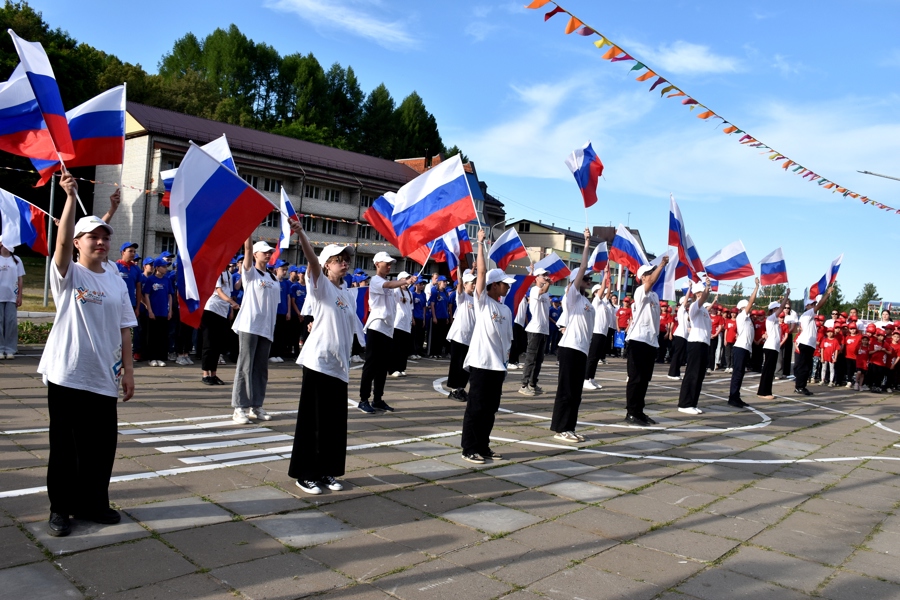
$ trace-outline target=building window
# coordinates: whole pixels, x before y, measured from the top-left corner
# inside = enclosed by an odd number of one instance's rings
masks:
[[[303,216],[303,229],[308,233],[314,233],[318,231],[316,225],[318,220],[309,216]]]
[[[360,207],[371,207],[374,200],[373,196],[363,194],[360,197]]]
[[[322,233],[330,235],[338,235],[338,224],[336,221],[324,220],[322,222]]]
[[[261,226],[266,227],[272,227],[279,228],[281,227],[280,218],[280,211],[277,210],[272,212],[265,218],[261,224]]]
[[[304,197],[314,199],[319,199],[320,195],[320,190],[318,186],[306,185],[304,191]]]
[[[584,250],[584,247],[579,245],[574,245],[573,243],[571,252],[574,254],[582,254]],[[580,267],[580,262],[579,265]]]
[[[517,227],[518,232],[529,232],[530,230],[530,223],[526,222],[520,222]]]
[[[370,257],[357,254],[355,257],[355,262],[354,269],[364,269],[369,265]]]
[[[259,189],[259,180],[258,176],[246,174],[242,174],[241,176],[249,185],[255,189]]]
[[[168,207],[164,206],[161,202],[157,205],[157,214],[162,215],[169,215],[170,211]],[[162,198],[162,194],[160,194],[160,201]]]
[[[269,192],[279,192],[283,184],[282,180],[266,178],[264,180],[264,191]]]
[[[174,236],[168,235],[159,235],[159,249],[157,255],[161,252],[166,251],[173,255],[177,253],[177,248]]]
[[[341,194],[339,190],[330,189],[326,189],[324,193],[324,198],[326,201],[338,203],[340,202]]]
[[[168,160],[166,163],[167,167],[163,170],[169,170],[177,168],[180,164],[180,161],[172,160]]]
[[[470,240],[474,242],[477,238],[477,233],[479,228],[477,224],[467,224],[466,226],[467,234]]]
[[[358,238],[367,240],[372,239],[372,235],[374,232],[373,228],[369,225],[358,225]]]

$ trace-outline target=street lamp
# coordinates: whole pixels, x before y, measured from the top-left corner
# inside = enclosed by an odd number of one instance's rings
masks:
[[[497,223],[490,228],[490,239],[493,243],[494,240],[493,235],[493,231],[495,227],[501,226],[512,220],[516,220],[513,218],[507,218],[507,219],[498,223]]]

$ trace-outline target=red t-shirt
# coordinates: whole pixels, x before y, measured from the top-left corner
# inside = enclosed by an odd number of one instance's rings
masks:
[[[845,356],[850,357],[855,357],[857,353],[857,348],[859,347],[862,336],[861,334],[857,334],[853,335],[849,335],[844,341],[845,345]]]
[[[833,338],[825,338],[822,343],[822,360],[825,362],[834,362],[837,352],[840,347],[839,341]]]
[[[628,326],[628,322],[632,316],[632,308],[622,307],[616,311],[617,325],[619,329],[624,329]]]
[[[886,367],[888,359],[888,349],[884,342],[874,341],[876,342],[870,342],[870,351],[869,360],[871,364]]]
[[[760,343],[763,337],[766,332],[765,321],[753,321],[754,331],[754,343]]]
[[[673,318],[671,314],[665,313],[660,316],[660,333],[666,333],[668,324],[672,322]]]
[[[725,321],[725,340],[726,344],[731,344],[735,343],[736,339],[736,320],[732,318]]]
[[[858,370],[867,370],[869,359],[869,350],[868,346],[859,345],[856,354],[856,366]]]
[[[711,337],[715,338],[721,332],[724,325],[724,319],[720,314],[715,316],[711,317]]]

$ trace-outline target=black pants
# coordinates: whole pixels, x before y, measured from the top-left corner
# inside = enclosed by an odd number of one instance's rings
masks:
[[[524,352],[527,346],[527,335],[523,326],[514,323],[513,328],[513,340],[511,344],[509,359],[509,363],[519,363],[521,354]]]
[[[687,342],[687,360],[684,377],[680,390],[678,408],[697,407],[707,367],[709,346],[701,342]]]
[[[626,405],[627,415],[636,416],[644,416],[644,411],[646,394],[654,368],[657,349],[649,344],[632,340],[629,344],[630,349],[627,359],[627,368],[628,380],[626,386]]]
[[[587,355],[580,351],[565,347],[559,347],[558,352],[559,375],[550,429],[557,433],[575,430],[583,392],[584,373],[587,361]]]
[[[201,319],[202,345],[202,350],[201,367],[203,371],[217,371],[218,361],[220,355],[226,353],[226,347],[227,333],[229,325],[228,319],[208,310],[205,310]]]
[[[557,354],[558,344],[561,338],[561,334],[558,328],[555,327],[551,324],[546,342],[545,354]]]
[[[750,366],[752,371],[757,372],[761,372],[762,368],[763,358],[763,348],[762,343],[756,344],[755,342],[751,347],[751,355]]]
[[[276,314],[275,327],[274,327],[272,344],[270,352],[270,357],[281,357],[288,356],[288,330],[290,323],[286,318],[286,314]]]
[[[448,374],[447,386],[452,390],[465,388],[469,380],[469,372],[462,368],[470,346],[455,341],[451,341],[450,364]]]
[[[143,310],[139,315],[138,319],[140,327],[140,337],[141,335],[140,346],[141,349],[140,354],[142,360],[151,360],[150,357],[150,322],[149,315]]]
[[[846,357],[844,360],[845,364],[845,371],[846,381],[850,383],[855,383],[856,361],[855,357],[853,358]]]
[[[425,353],[424,347],[426,330],[425,328],[424,319],[420,319],[414,318],[412,325],[412,333],[413,355],[421,355]]]
[[[741,401],[741,388],[744,377],[746,364],[750,357],[750,352],[743,348],[732,345],[733,347],[733,363],[730,386],[730,390],[728,402],[737,402]]]
[[[529,385],[533,387],[537,385],[541,368],[543,362],[546,337],[544,334],[527,332],[528,343],[526,351],[525,364],[523,371],[522,386]]]
[[[146,358],[150,360],[158,360],[163,361],[167,360],[169,343],[169,320],[165,317],[156,317],[148,320],[148,352]]]
[[[440,357],[444,354],[444,347],[446,343],[446,336],[449,329],[449,319],[437,319],[437,322],[431,321],[431,332],[430,343],[428,352],[429,356]]]
[[[189,354],[193,346],[193,337],[196,330],[192,327],[179,321],[177,328],[175,351],[177,355],[182,355]]]
[[[668,352],[669,346],[669,340],[666,332],[660,332],[657,337],[658,344],[657,363],[664,363]]]
[[[808,384],[812,369],[812,361],[815,348],[802,343],[798,344],[799,354],[796,359],[795,369],[795,389],[804,389]]]
[[[708,361],[707,368],[712,371],[716,369],[716,363],[715,359],[718,348],[718,337],[712,337],[710,341],[708,356]]]
[[[609,328],[607,332],[608,345],[607,350],[607,354],[611,356],[620,356],[619,349],[616,349],[614,345],[615,343],[615,334],[617,330],[613,328]]]
[[[793,358],[793,334],[788,334],[781,348],[782,358],[782,375],[786,378],[791,375],[791,365]],[[855,359],[854,361],[854,367],[855,365]]]
[[[347,409],[345,400],[348,395],[348,383],[341,380],[304,367],[292,452],[288,472],[290,477],[302,480],[318,480],[327,475],[338,477],[344,475],[347,449]]]
[[[392,353],[389,362],[388,370],[390,373],[397,372],[405,372],[407,367],[408,358],[410,354],[412,335],[410,332],[403,331],[395,328],[393,334],[393,340]]]
[[[470,387],[463,422],[461,444],[463,454],[484,453],[489,449],[489,439],[495,419],[495,414],[499,408],[503,382],[506,375],[506,371],[494,371],[471,367],[469,374]]]
[[[51,511],[66,516],[77,514],[90,515],[109,509],[108,488],[115,458],[117,439],[117,398],[101,395],[85,390],[66,387],[48,382],[48,406],[50,418],[49,435],[50,448],[47,472],[47,485]]]
[[[733,353],[735,348],[734,343],[726,343],[724,347],[723,354],[724,361],[725,367],[729,369],[733,369]]]
[[[834,368],[834,378],[832,382],[838,385],[843,385],[846,381],[846,363],[843,356],[838,356],[835,363]]]
[[[764,396],[772,395],[772,386],[776,370],[779,352],[779,350],[763,349],[764,357],[764,363],[762,369],[757,395]]]
[[[381,400],[383,396],[389,361],[392,351],[392,338],[370,328],[366,334],[365,360],[360,383],[360,400],[368,400],[372,392],[375,401]]]
[[[685,364],[686,350],[687,343],[685,338],[678,336],[673,336],[672,343],[671,360],[668,375],[674,377],[679,377],[681,374],[681,366]]]
[[[605,360],[606,351],[608,343],[606,335],[593,333],[586,363],[586,369],[584,379],[591,379],[595,378],[598,365],[601,360]]]

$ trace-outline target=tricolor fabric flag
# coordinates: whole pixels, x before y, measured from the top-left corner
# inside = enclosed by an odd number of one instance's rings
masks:
[[[785,261],[783,255],[782,248],[779,247],[765,257],[760,262],[760,285],[765,286],[788,283],[788,278]]]
[[[369,312],[369,287],[367,286],[361,287],[349,288],[348,291],[355,300],[355,311],[357,316],[362,324],[365,325]]]
[[[2,242],[5,247],[11,250],[20,245],[26,245],[36,252],[48,256],[48,248],[46,226],[47,213],[36,206],[16,196],[5,190],[0,189],[0,213],[2,217]]]
[[[665,268],[665,272],[661,274],[652,288],[652,291],[656,292],[660,300],[669,301],[674,301],[676,296],[675,282],[676,278],[675,274],[677,269],[677,252],[673,250],[670,254],[670,261]],[[649,263],[659,268],[663,258],[667,254],[662,254]]]
[[[819,280],[810,286],[807,298],[811,301],[815,301],[815,299],[818,295],[823,294],[827,286],[827,274],[822,276]]]
[[[464,255],[473,251],[471,242],[465,225],[461,225],[410,254],[409,258],[423,265],[429,258],[437,262],[446,262],[452,278],[457,279],[457,269]]]
[[[589,260],[590,269],[594,272],[600,273],[606,270],[609,260],[609,256],[607,242],[602,242],[596,246]]]
[[[504,298],[504,302],[509,308],[514,318],[515,318],[518,308],[522,300],[532,286],[535,280],[535,276],[519,274],[521,275],[511,275],[516,281],[511,285],[507,295]]]
[[[609,250],[609,259],[623,266],[635,274],[640,266],[648,264],[649,262],[641,246],[624,225],[620,224],[617,229],[615,237]]]
[[[375,200],[372,204],[365,212],[363,216],[368,223],[391,244],[398,247],[397,235],[393,228],[392,217],[397,194],[391,192],[387,192]]]
[[[425,172],[400,188],[396,195],[390,221],[397,238],[396,246],[405,257],[418,248],[439,237],[450,229],[477,219],[474,205],[461,158],[458,154]]]
[[[718,280],[712,279],[710,281],[710,291],[712,292],[716,292],[716,294],[719,290],[719,284]]]
[[[836,281],[837,275],[842,262],[843,254],[841,254],[831,263],[828,276],[829,282],[828,284],[831,285]]]
[[[698,272],[703,272],[703,266],[694,248],[693,243],[686,231],[682,215],[672,193],[670,195],[669,237],[668,244],[677,248],[678,252],[678,278],[685,277],[696,279]]]
[[[203,149],[192,143],[180,166],[172,187],[170,206],[171,223],[177,247],[177,270],[181,322],[198,328],[203,311],[198,309],[214,291],[216,280],[228,265],[235,251],[273,209],[273,203]]]
[[[200,147],[233,172],[237,173],[236,166],[225,135],[224,135]],[[164,193],[160,203],[165,207],[169,207],[172,185],[178,170],[178,168],[160,171],[160,178],[164,186]]]
[[[548,271],[551,281],[555,282],[566,278],[570,275],[571,271],[556,253],[551,253],[533,265],[533,271],[542,268]]]
[[[602,174],[604,166],[588,141],[582,148],[577,149],[564,161],[572,173],[583,197],[585,208],[592,206],[598,201],[597,194],[597,187],[599,178]]]
[[[278,244],[276,244],[274,251],[268,262],[270,266],[274,265],[281,253],[281,250],[289,247],[291,232],[289,221],[299,221],[299,219],[283,187],[282,186],[281,191],[280,209],[281,213],[280,226],[281,230]]]
[[[755,275],[755,273],[742,242],[739,240],[730,244],[721,250],[715,253],[704,262],[707,274],[710,278],[720,281],[736,280]]]
[[[488,254],[488,258],[497,264],[498,268],[505,270],[511,261],[528,257],[527,251],[516,230],[511,227],[501,235],[493,244]]]
[[[840,254],[831,264],[827,272],[815,283],[809,288],[809,297],[814,299],[818,295],[824,293],[826,289],[836,281],[838,271],[842,262],[843,254]]]
[[[687,264],[681,263],[680,258],[676,278],[688,277],[695,280],[699,280],[698,273],[704,272],[705,268],[700,258],[690,234],[686,234],[686,251],[689,262]]]
[[[25,73],[24,67],[19,63],[8,81],[0,84],[0,150],[21,156],[46,159],[57,159],[57,155],[30,83]]]
[[[75,151],[60,93],[48,56],[39,42],[29,42],[18,37],[10,28],[9,33],[31,86],[37,103],[56,151],[64,161],[75,157]]]
[[[75,157],[66,161],[66,167],[72,167],[122,164],[124,156],[125,114],[125,86],[121,85],[106,91],[66,113],[75,151]],[[42,177],[35,187],[45,185],[60,168],[58,159],[45,160],[32,157],[31,161]]]

